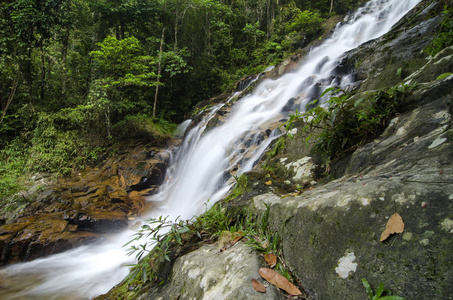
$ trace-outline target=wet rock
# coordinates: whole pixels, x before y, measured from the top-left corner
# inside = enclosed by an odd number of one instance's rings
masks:
[[[203,246],[199,249],[189,253],[177,259],[173,267],[171,281],[158,290],[153,288],[136,299],[140,299],[226,299],[286,299],[274,286],[268,287],[265,294],[259,293],[253,289],[251,282],[251,278],[264,282],[258,272],[259,269],[264,260],[259,258],[258,254],[251,248],[243,243],[239,242],[234,246],[225,251],[221,252],[222,245],[218,243]]]
[[[0,264],[12,263],[18,261],[29,260],[67,250],[82,244],[102,239],[102,234],[119,230],[126,228],[130,217],[141,213],[147,206],[145,205],[146,197],[156,192],[158,186],[164,181],[169,155],[166,151],[144,144],[134,145],[124,145],[120,150],[120,154],[107,160],[98,168],[89,169],[44,187],[41,192],[29,196],[35,198],[3,226],[0,226],[0,243],[1,251]],[[142,193],[139,198],[136,193]]]
[[[18,261],[24,261],[64,251],[85,243],[92,242],[100,238],[95,234],[88,232],[81,232],[64,220],[61,213],[56,213],[52,214],[38,214],[32,217],[21,218],[14,223],[0,227],[0,243],[2,251],[0,259],[0,264],[10,263]]]

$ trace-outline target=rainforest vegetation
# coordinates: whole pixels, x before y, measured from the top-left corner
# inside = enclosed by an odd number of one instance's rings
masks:
[[[0,199],[15,192],[20,188],[20,176],[29,172],[50,172],[54,174],[66,174],[94,163],[104,156],[108,146],[125,137],[144,135],[158,138],[173,130],[174,124],[186,119],[195,104],[214,95],[233,90],[235,82],[245,75],[263,71],[267,66],[275,64],[321,34],[323,21],[333,15],[345,14],[362,0],[325,0],[321,1],[289,0],[139,0],[11,0],[0,3]]]

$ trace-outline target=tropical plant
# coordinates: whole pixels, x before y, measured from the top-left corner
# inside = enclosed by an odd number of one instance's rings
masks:
[[[354,93],[339,89],[331,88],[325,90],[321,97],[330,93],[330,98],[322,105],[318,105],[318,100],[309,103],[306,107],[316,106],[302,114],[296,113],[290,116],[289,120],[283,124],[288,132],[291,130],[296,122],[301,120],[305,124],[302,131],[306,136],[305,140],[307,145],[311,140],[315,140],[315,148],[325,155],[328,162],[345,154],[344,153],[354,150],[365,142],[371,137],[376,135],[386,126],[388,121],[396,114],[400,104],[411,91],[415,88],[416,84],[401,84],[387,90],[383,90],[363,95],[359,98],[353,97]]]
[[[376,293],[373,293],[373,292],[369,283],[365,278],[364,279],[363,277],[362,282],[366,290],[369,300],[404,300],[404,298],[397,296],[395,296],[391,295],[391,291],[387,289],[384,289],[384,283],[381,282],[377,289],[376,288]]]

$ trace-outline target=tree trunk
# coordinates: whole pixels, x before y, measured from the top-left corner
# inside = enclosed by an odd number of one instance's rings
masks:
[[[331,0],[329,14],[328,16],[330,17],[333,9],[334,0]]]
[[[3,110],[2,116],[0,120],[0,125],[3,121],[5,116],[6,116],[6,112],[15,94],[18,84],[18,80],[15,80],[15,81],[11,90],[6,104]]]
[[[156,116],[156,111],[158,95],[159,88],[160,82],[161,73],[162,65],[162,58],[163,46],[165,31],[165,27],[163,27],[160,45],[159,55],[158,68],[158,72],[156,82],[156,88],[154,100],[153,109],[153,114],[152,116],[154,120]]]
[[[41,73],[42,71],[41,78],[41,84],[40,97],[41,103],[44,103],[45,89],[46,73],[45,58],[43,46],[43,42],[41,39],[40,43],[41,59],[42,66]]]
[[[106,124],[106,129],[107,137],[111,136],[112,134],[110,119],[110,111],[108,105],[104,111],[105,120]]]

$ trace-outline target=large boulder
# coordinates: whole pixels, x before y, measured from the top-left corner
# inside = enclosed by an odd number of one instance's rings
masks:
[[[225,251],[221,251],[223,245],[219,242],[212,244],[207,244],[195,251],[189,253],[177,259],[172,269],[172,276],[170,281],[162,288],[155,287],[142,295],[137,299],[214,299],[234,300],[239,299],[284,299],[284,296],[273,286],[268,287],[266,293],[262,294],[253,289],[251,282],[253,278],[264,283],[258,271],[264,262],[252,248],[240,242]]]

